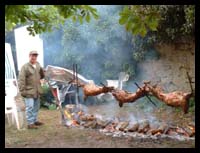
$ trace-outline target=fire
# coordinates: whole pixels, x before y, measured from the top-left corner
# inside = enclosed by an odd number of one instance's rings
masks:
[[[162,133],[159,131],[154,134],[159,135]]]
[[[64,112],[67,118],[71,120],[72,119],[72,115],[66,110]]]
[[[195,133],[195,127],[188,125],[188,128],[191,130],[193,130],[191,131]]]
[[[80,116],[84,114],[83,111],[79,111],[78,114]]]

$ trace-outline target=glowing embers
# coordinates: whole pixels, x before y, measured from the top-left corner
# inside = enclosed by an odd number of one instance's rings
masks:
[[[65,108],[64,112],[66,120],[65,125],[68,127],[72,127],[70,128],[76,127],[84,129],[85,128],[97,129],[101,132],[107,135],[111,135],[115,137],[128,136],[139,138],[153,138],[151,139],[165,138],[167,137],[180,140],[194,139],[195,131],[195,125],[193,124],[188,124],[184,126],[174,126],[170,124],[163,122],[159,121],[152,121],[145,119],[146,120],[132,121],[123,119],[115,118],[117,117],[107,119],[100,115],[96,115],[88,114],[79,107],[75,105],[66,105]]]

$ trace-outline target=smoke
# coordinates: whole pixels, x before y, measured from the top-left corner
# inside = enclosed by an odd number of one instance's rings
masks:
[[[118,80],[119,73],[124,71],[130,75],[129,81],[123,83],[123,89],[127,90],[131,92],[136,92],[137,88],[134,83],[135,80],[140,85],[142,85],[139,70],[136,69],[137,63],[133,58],[133,54],[138,44],[133,44],[132,39],[135,39],[132,34],[126,31],[125,28],[118,23],[119,19],[119,12],[122,10],[123,6],[115,6],[111,5],[107,6],[102,5],[98,6],[94,5],[100,17],[98,20],[91,18],[90,24],[85,22],[82,24],[75,22],[75,23],[70,20],[66,21],[65,25],[59,30],[55,30],[51,33],[47,33],[43,34],[44,46],[44,66],[51,65],[60,66],[65,68],[72,69],[73,62],[78,64],[78,72],[86,78],[92,80],[97,84],[104,83],[108,80]],[[88,97],[87,101],[83,103],[83,94],[80,90],[81,103],[90,105],[88,112],[98,116],[111,117],[117,117],[135,122],[136,121],[144,119],[155,120],[151,112],[154,110],[154,107],[150,104],[146,98],[142,98],[133,103],[127,104],[120,108],[117,101],[108,99],[104,101],[100,101],[95,97]],[[157,56],[153,49],[146,57],[152,59]]]
[[[48,64],[60,66],[67,68],[72,69],[72,64],[77,62],[79,73],[87,78],[93,80],[98,84],[105,81],[107,79],[118,79],[118,76],[121,71],[126,71],[128,68],[133,73],[135,69],[136,62],[134,60],[132,55],[133,51],[133,46],[131,42],[132,35],[125,30],[125,28],[118,23],[119,17],[119,13],[123,6],[111,6],[113,5],[105,6],[98,6],[94,5],[100,17],[98,20],[91,18],[90,23],[84,22],[83,24],[75,23],[70,20],[66,21],[65,25],[60,30],[56,30],[51,34],[47,33],[43,34],[45,59],[44,63],[46,67]]]

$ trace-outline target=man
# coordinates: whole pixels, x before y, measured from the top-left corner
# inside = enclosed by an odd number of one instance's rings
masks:
[[[29,62],[23,65],[20,72],[19,77],[19,89],[21,93],[21,94],[25,99],[26,113],[26,117],[28,125],[28,129],[35,129],[39,128],[37,127],[44,124],[42,123],[37,120],[39,108],[40,108],[40,104],[39,97],[41,93],[42,95],[42,90],[40,82],[40,79],[43,79],[45,75],[43,70],[39,63],[37,62],[37,58],[38,54],[37,51],[31,51],[29,54]]]

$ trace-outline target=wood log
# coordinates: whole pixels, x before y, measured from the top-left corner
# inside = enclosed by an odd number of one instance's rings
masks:
[[[189,137],[189,135],[183,128],[179,127],[177,127],[176,130],[177,133],[181,135],[183,135]]]
[[[97,124],[95,122],[97,121],[89,121],[87,122],[83,125],[85,128],[93,127],[95,125],[93,124]]]
[[[91,129],[92,127],[93,129],[97,127],[97,123],[96,120],[92,122],[94,123],[91,125]]]
[[[167,124],[162,124],[160,125],[156,128],[151,130],[151,134],[154,135],[158,133],[165,134],[167,133],[165,132],[167,132],[169,127],[168,126]]]
[[[102,121],[104,120],[97,119],[97,124],[100,128],[104,128],[111,122],[107,120],[108,121]]]
[[[87,120],[90,121],[96,120],[96,117],[93,115],[89,115],[88,117],[87,115]]]
[[[136,123],[132,124],[130,127],[129,125],[128,132],[133,132],[137,131],[139,127],[139,123]]]
[[[173,136],[177,136],[179,134],[177,132],[172,129],[169,129],[167,132],[168,135]]]
[[[117,129],[115,129],[117,125],[117,123],[116,122],[112,122],[112,123],[107,125],[105,128],[107,130],[111,132],[113,132]]]
[[[189,127],[184,127],[185,132],[187,133],[189,137],[193,137],[195,134],[195,129],[193,127],[187,126]]]
[[[119,128],[120,131],[124,131],[124,130],[129,124],[129,122],[123,122]]]
[[[151,124],[150,127],[150,131],[149,129],[148,134],[152,134],[153,135],[157,133],[158,131],[158,129],[160,125],[158,124]]]
[[[81,115],[80,118],[81,121],[87,121],[87,116],[83,115]]]
[[[150,129],[150,125],[148,120],[146,120],[140,123],[139,124],[138,132],[141,133],[145,133]]]

